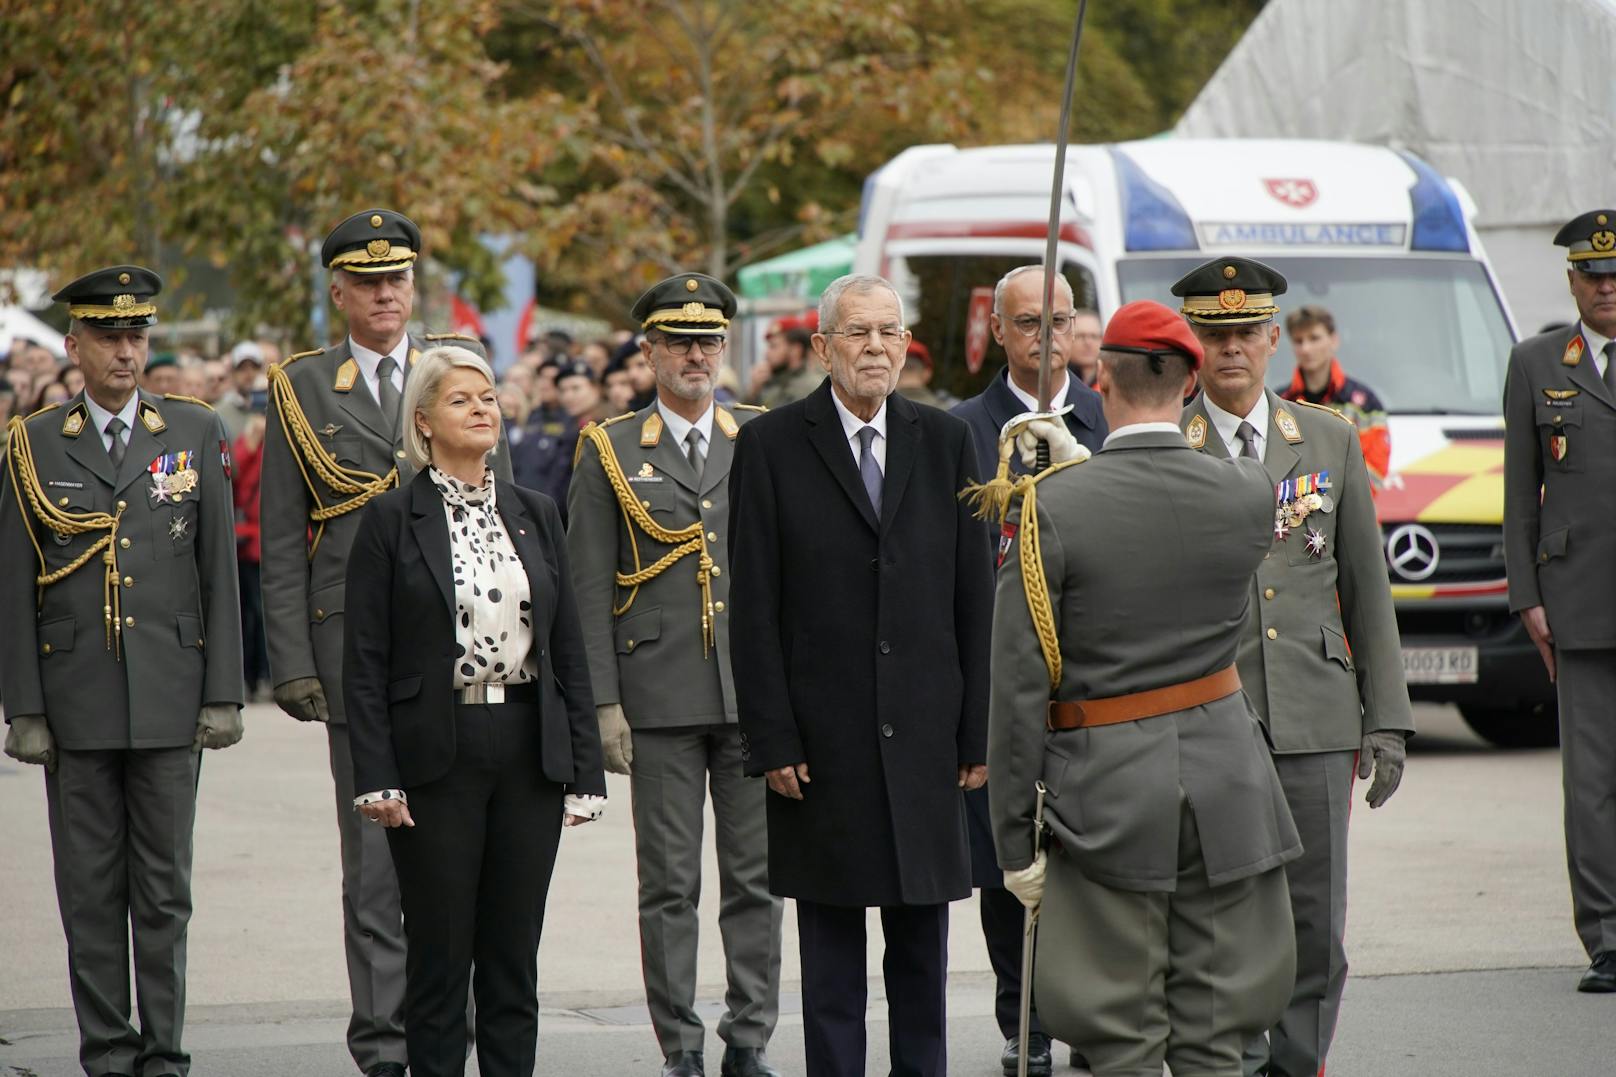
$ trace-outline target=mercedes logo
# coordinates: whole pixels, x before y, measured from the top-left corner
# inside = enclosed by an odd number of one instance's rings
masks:
[[[1386,554],[1389,566],[1396,575],[1405,581],[1416,582],[1428,579],[1436,570],[1440,556],[1439,546],[1435,535],[1427,528],[1418,524],[1404,524],[1395,529],[1386,541]]]

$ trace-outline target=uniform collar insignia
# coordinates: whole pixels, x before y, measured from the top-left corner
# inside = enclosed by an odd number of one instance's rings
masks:
[[[1289,412],[1278,408],[1274,413],[1274,422],[1282,437],[1288,442],[1293,444],[1302,442],[1303,438],[1295,419]]]
[[[409,350],[408,355],[408,365],[413,367],[417,361],[420,355],[420,350],[412,346]]]
[[[1585,347],[1581,334],[1575,336],[1568,342],[1561,359],[1562,364],[1569,367],[1575,367],[1580,364]]]
[[[664,427],[663,421],[657,412],[653,411],[647,418],[642,426],[640,441],[640,446],[644,448],[654,447],[659,443]]]
[[[61,430],[63,436],[76,439],[82,432],[88,421],[88,414],[86,405],[81,401],[66,412]]]
[[[1205,447],[1208,425],[1206,418],[1202,415],[1195,415],[1187,427],[1185,434],[1186,439],[1191,448],[1199,450]]]
[[[356,361],[351,357],[341,364],[337,370],[333,386],[334,391],[346,393],[351,391],[359,376],[359,369]]]
[[[715,408],[714,419],[719,428],[728,439],[733,440],[738,436],[739,425],[730,413],[722,408]]]
[[[142,399],[139,408],[139,415],[142,423],[151,434],[159,434],[166,429],[166,424],[158,410],[154,405]]]

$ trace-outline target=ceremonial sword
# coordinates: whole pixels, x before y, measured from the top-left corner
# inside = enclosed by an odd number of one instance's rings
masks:
[[[1023,943],[1021,962],[1021,985],[1018,1033],[1019,1051],[1017,1067],[1018,1077],[1028,1077],[1028,1043],[1030,1031],[1031,1001],[1035,947],[1041,901],[1039,907],[1027,909],[1024,914]],[[1036,802],[1034,821],[1033,858],[1035,863],[1042,849],[1044,830],[1044,811],[1047,788],[1041,779],[1035,782]]]

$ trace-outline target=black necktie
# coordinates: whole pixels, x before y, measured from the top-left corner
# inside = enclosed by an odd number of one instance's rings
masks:
[[[1242,421],[1236,431],[1236,436],[1242,443],[1241,458],[1261,460],[1261,456],[1256,446],[1257,434],[1255,427],[1248,421]]]
[[[126,446],[121,436],[126,427],[125,423],[119,418],[115,416],[107,422],[105,429],[111,440],[108,449],[108,454],[114,467],[115,471],[120,468],[126,454]]]

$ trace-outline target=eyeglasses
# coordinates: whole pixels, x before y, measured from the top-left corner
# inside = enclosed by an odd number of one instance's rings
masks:
[[[878,336],[880,345],[887,350],[894,350],[902,345],[906,330],[904,326],[892,324],[877,326],[866,326],[856,324],[848,326],[841,330],[824,330],[822,336],[844,336],[857,343],[868,340],[873,333]]]
[[[726,342],[724,337],[716,335],[703,335],[698,337],[686,336],[664,336],[662,340],[663,345],[669,353],[677,357],[688,357],[693,347],[698,348],[702,355],[710,357],[720,354]]]
[[[1011,324],[1024,336],[1030,337],[1039,334],[1042,320],[1038,316],[1026,315],[1011,319]],[[1054,313],[1051,318],[1051,328],[1053,333],[1063,335],[1075,327],[1076,315],[1069,313]]]

